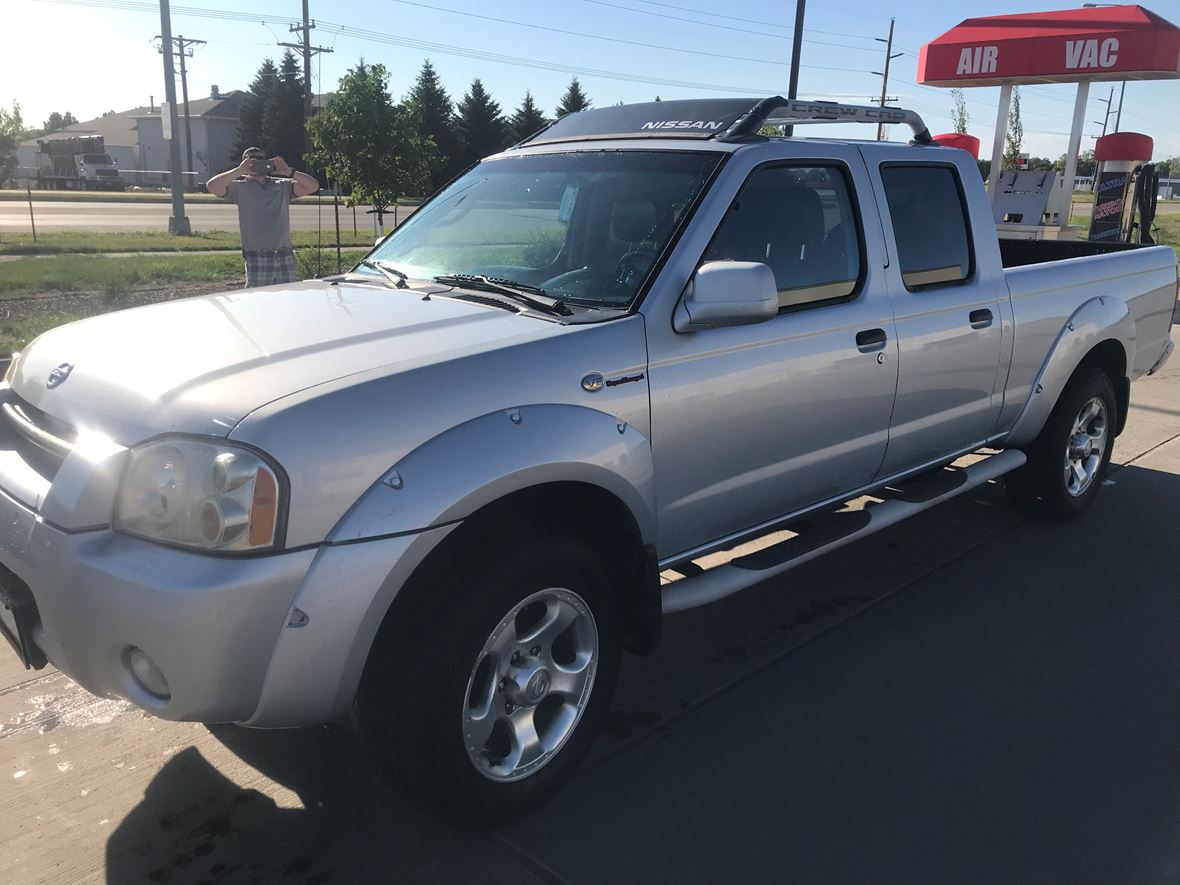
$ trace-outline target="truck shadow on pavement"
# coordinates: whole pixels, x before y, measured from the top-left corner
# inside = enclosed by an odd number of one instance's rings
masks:
[[[422,815],[377,781],[353,738],[337,726],[267,733],[230,726],[213,726],[209,731],[248,768],[232,765],[240,784],[224,775],[193,745],[172,756],[148,785],[143,801],[124,818],[108,840],[106,855],[107,881],[114,883],[285,882],[309,883],[437,879],[441,876],[478,877],[489,868],[475,856],[496,851],[482,836],[452,832]],[[269,795],[251,787],[270,782]],[[465,852],[476,863],[468,867],[462,858]]]
[[[492,835],[455,832],[424,816],[379,783],[352,736],[335,727],[269,733],[217,725],[207,756],[192,746],[170,758],[107,842],[108,882],[231,882],[508,881],[521,885],[544,879],[626,882],[771,880],[797,873],[809,880],[1007,881],[1056,879],[1145,881],[1149,871],[1180,868],[1174,817],[1176,757],[1173,749],[1180,685],[1172,675],[1180,600],[1163,576],[1172,574],[1180,475],[1132,466],[1117,470],[1095,509],[1068,527],[1028,523],[1005,506],[1002,486],[993,484],[724,602],[669,618],[660,654],[626,661],[611,722],[578,777],[548,805]],[[715,736],[740,735],[732,753],[717,754]],[[732,731],[738,710],[745,708],[749,726]]]

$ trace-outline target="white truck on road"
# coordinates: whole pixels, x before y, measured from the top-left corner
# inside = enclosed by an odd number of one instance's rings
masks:
[[[12,360],[0,397],[0,628],[30,667],[53,663],[95,693],[127,698],[162,718],[276,727],[315,725],[352,714],[379,768],[398,787],[458,822],[489,825],[533,804],[575,770],[608,712],[622,651],[652,652],[665,614],[715,601],[1001,476],[1018,506],[1056,520],[1080,516],[1098,496],[1135,381],[1167,360],[1178,276],[1171,248],[998,240],[976,163],[966,152],[934,145],[916,114],[773,98],[625,105],[573,114],[458,177],[347,273],[326,279],[184,300],[91,318],[47,332]],[[837,119],[910,124],[913,144],[766,137],[765,126]]]
[[[38,141],[39,151],[38,156],[37,185],[39,189],[124,190],[127,184],[121,176],[117,165],[106,151],[104,136],[81,136],[53,137]]]

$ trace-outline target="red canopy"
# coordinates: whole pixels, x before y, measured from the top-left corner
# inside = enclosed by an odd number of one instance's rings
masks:
[[[922,84],[938,86],[990,86],[1008,84],[1180,78],[1180,28],[1140,6],[1116,6],[974,18],[966,20],[921,48],[917,79]]]

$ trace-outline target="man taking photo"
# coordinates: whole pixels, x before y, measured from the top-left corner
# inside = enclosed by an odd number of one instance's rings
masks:
[[[243,152],[241,165],[210,178],[205,186],[210,193],[234,203],[238,206],[240,234],[245,265],[247,287],[251,287],[293,282],[296,278],[296,267],[290,237],[289,203],[294,198],[314,194],[320,188],[317,179],[305,173],[293,171],[282,157],[267,158],[261,148],[252,147]]]

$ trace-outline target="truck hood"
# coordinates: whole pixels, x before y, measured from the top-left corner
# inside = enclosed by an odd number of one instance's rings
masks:
[[[423,299],[426,292],[444,293],[446,288],[398,290],[364,283],[310,281],[291,285],[225,293],[153,305],[82,320],[44,333],[23,351],[11,381],[15,393],[39,409],[78,428],[100,432],[127,446],[166,431],[227,435],[249,412],[280,397],[358,372],[385,367],[394,372],[561,333],[566,327],[502,310],[446,298]]]

